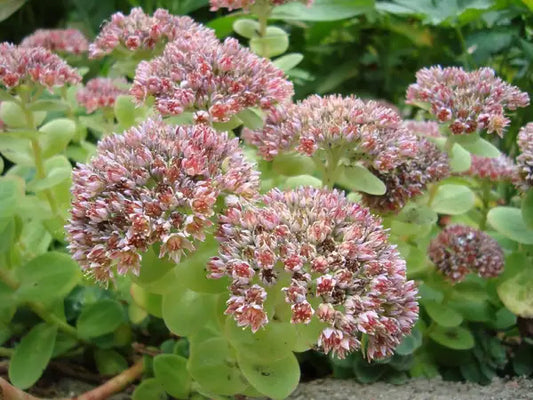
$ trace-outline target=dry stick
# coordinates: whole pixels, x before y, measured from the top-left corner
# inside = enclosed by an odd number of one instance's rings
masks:
[[[92,390],[71,399],[69,400],[102,400],[106,399],[112,395],[123,390],[143,373],[143,363],[142,359],[138,361],[131,367],[100,386]]]
[[[7,381],[0,377],[0,400],[40,400],[40,399],[24,392],[8,383]]]

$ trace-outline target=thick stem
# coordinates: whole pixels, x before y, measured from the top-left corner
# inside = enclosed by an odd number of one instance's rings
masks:
[[[268,24],[268,19],[272,11],[272,7],[268,1],[261,1],[256,3],[255,7],[253,7],[253,12],[257,15],[259,24],[259,30],[258,34],[263,40],[266,36]],[[268,45],[264,39],[261,46],[261,56],[267,58],[268,58]]]
[[[44,179],[46,176],[40,145],[38,139],[34,138],[35,139],[31,139],[31,143],[35,165],[37,176],[40,179]],[[49,189],[44,189],[44,193],[50,206],[51,210],[54,215],[57,215],[58,211],[58,207],[53,194]],[[32,130],[36,130],[35,122],[34,120],[33,113],[27,109],[24,103],[20,103],[26,116],[27,125],[28,129]]]
[[[131,367],[100,386],[79,396],[75,397],[69,400],[101,400],[106,399],[112,395],[123,390],[131,383],[137,379],[142,373],[144,368],[142,359],[138,361]]]
[[[0,399],[5,400],[40,400],[40,399],[24,392],[8,383],[7,381],[0,377]]]

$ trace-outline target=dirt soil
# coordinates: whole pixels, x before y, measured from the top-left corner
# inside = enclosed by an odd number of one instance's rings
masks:
[[[321,379],[301,384],[291,396],[290,400],[533,400],[533,380],[522,378],[509,381],[495,378],[489,386],[482,386],[470,383],[446,382],[439,379],[425,380],[421,379],[413,380],[403,385],[394,385],[380,382],[369,385],[362,385],[352,380],[343,380]]]

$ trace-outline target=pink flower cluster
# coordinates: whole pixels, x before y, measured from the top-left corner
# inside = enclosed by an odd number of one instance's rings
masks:
[[[475,155],[471,155],[471,166],[469,170],[464,173],[464,175],[471,176],[476,178],[489,180],[493,182],[500,181],[513,181],[516,177],[516,167],[512,159],[503,154],[495,158],[484,157]]]
[[[429,184],[443,179],[449,175],[450,171],[448,158],[447,154],[441,151],[432,143],[420,137],[418,147],[418,151],[415,156],[405,159],[400,165],[393,169],[385,172],[380,172],[371,168],[370,171],[385,183],[386,187],[386,194],[379,196],[362,193],[362,199],[365,204],[373,210],[380,212],[395,212],[403,208],[409,199],[422,194]]]
[[[525,191],[532,187],[533,187],[533,121],[520,129],[518,136],[518,144],[521,154],[516,158],[517,166],[518,181],[517,184],[521,189]]]
[[[245,10],[249,10],[252,5],[256,4],[256,0],[210,0],[211,11],[216,11],[221,8],[226,8],[232,10],[241,8]],[[276,6],[284,4],[295,1],[298,1],[307,4],[308,6],[312,4],[313,0],[266,0],[261,3],[266,3],[272,6]]]
[[[489,68],[481,68],[472,72],[467,72],[457,67],[442,68],[440,65],[429,68],[424,68],[417,72],[416,76],[417,80],[415,84],[410,85],[407,91],[407,103],[413,104],[422,103],[428,103],[432,114],[442,123],[447,123],[453,134],[466,134],[485,129],[488,133],[496,132],[501,137],[510,120],[504,114],[505,109],[513,110],[529,105],[529,98],[528,94],[496,77],[494,71]]]
[[[122,78],[115,79],[107,78],[93,78],[87,82],[84,88],[81,88],[76,95],[78,103],[87,109],[87,113],[91,113],[99,109],[109,107],[113,107],[116,99],[119,95],[128,93],[128,82]]]
[[[110,53],[119,46],[130,51],[154,50],[158,46],[162,47],[166,43],[179,38],[184,41],[211,39],[216,36],[213,31],[195,22],[188,16],[173,16],[165,9],[157,9],[153,16],[146,15],[140,7],[131,9],[130,14],[126,16],[120,12],[113,14],[110,21],[105,23],[94,42],[89,45],[89,58],[99,58]]]
[[[419,136],[429,138],[436,138],[443,137],[439,130],[439,124],[434,121],[405,120],[403,124],[410,132]]]
[[[291,322],[295,324],[308,324],[314,316],[327,325],[318,338],[318,347],[326,353],[331,353],[343,358],[350,352],[360,349],[362,334],[367,335],[367,358],[372,359],[390,356],[405,334],[409,333],[418,315],[417,290],[414,281],[406,281],[406,267],[395,247],[389,244],[388,237],[379,220],[365,207],[348,201],[341,192],[315,189],[307,187],[285,192],[274,189],[262,197],[262,204],[235,204],[221,217],[217,238],[220,244],[220,254],[209,261],[208,268],[210,278],[230,277],[232,281],[226,313],[233,316],[239,326],[248,327],[255,332],[275,317],[265,312],[266,289],[271,287],[279,280],[288,284],[282,289],[285,301],[290,305],[292,312]]]
[[[196,122],[226,122],[234,115],[249,107],[259,107],[265,110],[269,110],[278,103],[286,101],[293,95],[293,86],[285,77],[284,73],[268,60],[259,57],[240,45],[236,39],[230,38],[221,43],[215,38],[209,39],[196,36],[188,39],[179,39],[167,45],[162,55],[150,61],[144,61],[139,64],[131,92],[140,102],[148,96],[154,96],[157,110],[164,115],[176,115],[186,111],[196,111],[195,118]]]
[[[285,151],[295,150],[307,156],[312,156],[319,150],[328,150],[334,148],[345,148],[351,161],[363,161],[378,171],[388,171],[400,165],[405,158],[415,156],[418,149],[418,142],[416,136],[409,133],[403,126],[398,112],[372,101],[364,101],[353,96],[347,97],[332,95],[322,97],[314,95],[302,101],[276,110],[269,115],[263,129],[259,131],[244,130],[243,137],[247,142],[258,147],[259,153],[265,160],[270,160],[276,155]]]
[[[428,249],[428,255],[439,271],[445,275],[448,279],[455,283],[463,280],[466,274],[473,272],[484,278],[494,277],[498,275],[503,271],[504,265],[504,259],[503,252],[497,241],[484,232],[468,226],[456,225],[451,225],[442,230],[431,242]]]
[[[55,54],[41,47],[29,48],[17,46],[5,42],[0,44],[0,83],[9,89],[24,83],[40,84],[50,90],[55,86],[62,86],[68,84],[75,84],[81,81],[81,76],[63,60]]]
[[[229,140],[226,133],[219,133],[205,125],[172,127],[165,124],[159,119],[149,119],[140,126],[132,128],[121,135],[116,134],[105,138],[98,145],[97,154],[88,165],[81,165],[73,171],[73,195],[71,220],[67,226],[69,247],[74,259],[80,263],[81,267],[98,281],[107,282],[114,276],[113,268],[116,264],[118,274],[138,273],[143,253],[153,244],[160,245],[159,257],[167,256],[177,263],[185,252],[194,252],[196,240],[204,241],[206,231],[213,223],[217,201],[224,195],[240,196],[238,201],[243,202],[256,196],[259,184],[258,174],[244,156],[238,145],[238,139]]]
[[[87,52],[89,43],[83,33],[76,29],[38,29],[32,34],[23,39],[20,45],[22,47],[42,47],[53,52],[65,53],[78,55]]]

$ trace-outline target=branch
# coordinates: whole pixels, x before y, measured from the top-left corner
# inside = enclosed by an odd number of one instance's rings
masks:
[[[69,400],[102,400],[106,399],[112,395],[123,390],[131,383],[137,379],[143,373],[143,362],[142,359],[138,361],[131,367],[100,386],[92,390],[71,399]]]
[[[14,387],[1,377],[0,379],[0,400],[40,400],[38,398],[26,393],[19,389]]]

